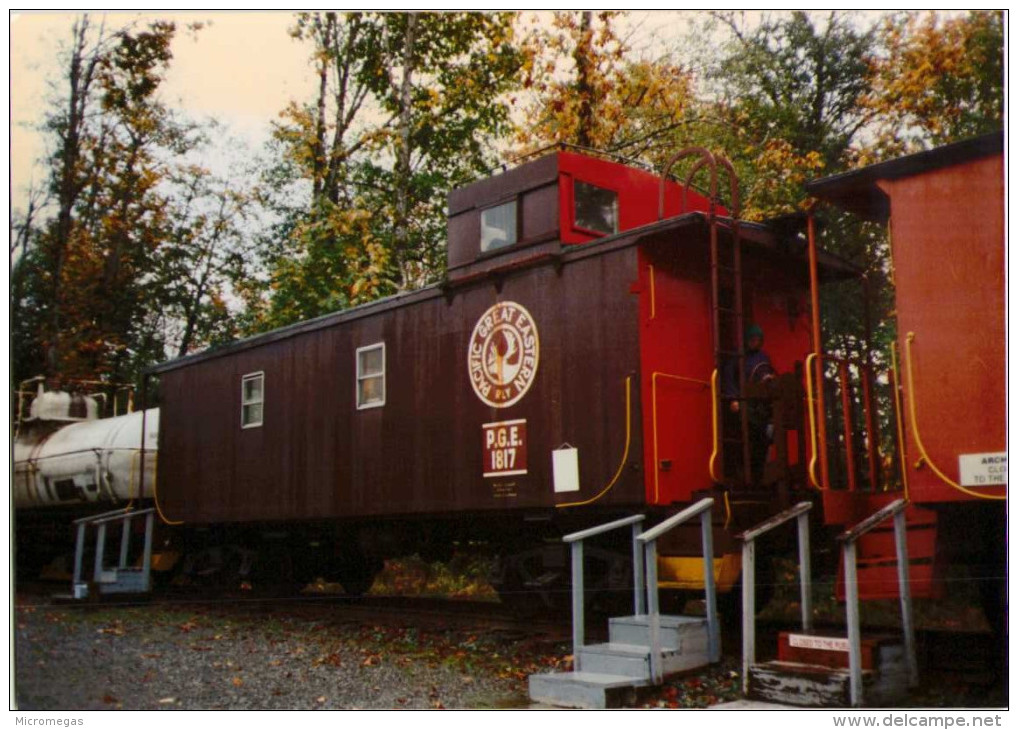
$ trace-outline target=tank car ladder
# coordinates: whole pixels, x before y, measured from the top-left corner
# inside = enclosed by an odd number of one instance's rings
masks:
[[[706,167],[710,173],[708,227],[709,225],[711,328],[716,373],[723,373],[727,365],[734,364],[737,369],[739,394],[744,394],[746,390],[742,253],[739,220],[741,209],[737,175],[731,162],[723,156],[717,156],[703,147],[690,147],[677,152],[665,166],[661,176],[658,219],[664,219],[666,183],[670,171],[674,164],[685,157],[698,156],[699,158],[689,171],[683,185],[681,213],[688,211],[688,192],[696,175]],[[722,431],[723,438],[718,439],[717,451],[711,462],[711,475],[715,482],[724,483],[728,476],[725,472],[725,458],[726,444],[735,447],[741,452],[742,484],[749,486],[752,481],[750,454],[748,413],[744,406],[739,409],[739,427],[737,433],[724,435],[723,419],[725,411],[721,407],[721,394],[715,393],[713,406],[721,416],[721,422],[716,427]],[[730,246],[727,258],[723,257],[718,228],[718,165],[724,168],[730,184],[731,212]],[[727,345],[732,339],[734,329],[735,349]],[[715,463],[721,463],[720,474],[715,470]]]
[[[122,509],[82,518],[74,521],[76,532],[74,567],[71,599],[82,600],[89,597],[90,585],[95,585],[98,595],[148,592],[151,588],[151,559],[155,509],[150,507],[142,510]],[[129,566],[131,540],[131,530],[133,518],[145,518],[144,543],[139,567]],[[122,523],[117,568],[106,567],[107,526]],[[86,533],[88,526],[97,528],[92,581],[83,580],[83,567],[86,545]]]
[[[572,554],[573,672],[530,675],[529,691],[532,701],[559,706],[592,709],[620,706],[633,696],[636,688],[660,684],[667,675],[698,668],[719,661],[721,645],[713,569],[713,532],[711,516],[714,499],[705,498],[642,533],[643,514],[625,518],[565,536],[562,540],[570,545]],[[609,642],[601,644],[585,644],[583,560],[583,541],[588,538],[631,525],[634,585],[634,615],[609,618]],[[706,600],[706,616],[670,616],[660,614],[657,571],[657,540],[672,529],[698,516],[701,522]]]

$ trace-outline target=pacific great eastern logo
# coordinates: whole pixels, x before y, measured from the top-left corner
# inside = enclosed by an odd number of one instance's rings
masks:
[[[539,339],[536,324],[528,311],[516,302],[497,302],[478,319],[470,339],[468,354],[468,365],[472,385],[476,394],[484,403],[497,408],[509,407],[519,401],[526,393],[535,379],[539,358]]]

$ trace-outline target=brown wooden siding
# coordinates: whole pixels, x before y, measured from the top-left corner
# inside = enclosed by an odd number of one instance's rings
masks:
[[[636,248],[615,246],[594,255],[573,255],[560,270],[548,264],[507,276],[499,291],[493,283],[475,283],[444,295],[434,289],[396,306],[379,306],[376,313],[338,320],[288,336],[278,334],[217,356],[204,357],[163,371],[159,475],[159,498],[167,517],[193,523],[289,520],[546,508],[595,496],[614,476],[625,448],[625,377],[639,373],[637,301],[630,289],[636,275]],[[467,365],[468,342],[477,319],[496,301],[515,301],[529,310],[540,332],[540,359],[534,385],[516,405],[499,410],[486,405],[472,392]],[[527,419],[528,474],[499,480],[482,478],[482,423]],[[358,411],[355,404],[355,349],[381,341],[386,343],[386,406]],[[643,502],[638,377],[633,377],[630,463],[619,482],[598,504],[638,504]],[[582,491],[557,495],[553,492],[550,451],[566,442],[578,448]],[[265,372],[264,426],[240,429],[240,382],[244,373]],[[496,482],[514,496],[496,496]]]

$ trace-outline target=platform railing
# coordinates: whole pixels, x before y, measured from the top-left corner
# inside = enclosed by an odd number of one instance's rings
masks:
[[[896,548],[900,601],[909,687],[915,687],[918,682],[918,673],[909,578],[909,566],[906,537],[907,527],[904,512],[908,504],[906,500],[900,499],[891,503],[840,535],[837,539],[843,543],[843,554],[845,581],[847,625],[849,648],[850,682],[850,699],[853,707],[861,706],[863,699],[859,605],[856,544],[859,538],[886,520],[893,517]]]
[[[135,517],[146,517],[143,553],[141,565],[141,590],[146,592],[150,588],[152,541],[155,508],[148,508],[141,510],[122,509],[77,519],[72,522],[76,528],[76,538],[74,568],[72,580],[72,594],[75,599],[87,598],[88,584],[82,581],[86,528],[94,525],[97,529],[96,546],[93,571],[93,581],[97,586],[104,582],[107,526],[118,522],[122,524],[119,558],[117,570],[127,570],[130,547],[131,525]]]
[[[797,519],[802,628],[805,633],[812,629],[811,574],[809,537],[809,512],[813,505],[809,502],[801,502],[736,536],[743,541],[742,554],[742,630],[743,652],[742,670],[743,692],[748,692],[749,670],[755,662],[755,542],[757,538],[793,519]]]
[[[711,664],[720,660],[720,639],[713,562],[713,536],[711,524],[711,509],[715,500],[711,498],[705,498],[636,537],[636,541],[643,545],[646,570],[648,613],[651,640],[650,665],[652,682],[659,683],[663,680],[661,659],[660,620],[660,608],[657,566],[657,540],[666,533],[696,516],[700,516],[704,565],[704,583],[706,595],[706,609],[708,625],[708,654]]]
[[[564,536],[562,541],[571,545],[573,644],[574,670],[580,671],[580,651],[585,644],[584,585],[584,559],[583,540],[628,526],[632,526],[632,547],[634,590],[634,613],[641,616],[645,611],[645,600],[643,591],[644,573],[643,557],[637,541],[645,515],[634,515]]]

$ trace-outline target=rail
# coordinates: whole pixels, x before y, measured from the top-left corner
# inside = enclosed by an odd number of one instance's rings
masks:
[[[650,657],[652,682],[659,683],[664,679],[661,664],[660,607],[657,568],[657,540],[663,535],[696,516],[700,516],[704,565],[704,583],[706,595],[706,609],[708,625],[708,657],[712,664],[720,659],[720,640],[713,563],[713,535],[711,525],[711,509],[714,503],[713,498],[705,498],[643,533],[635,536],[635,541],[644,545],[644,563],[646,567],[647,601],[651,640]]]
[[[742,608],[743,624],[742,628],[743,646],[742,679],[744,693],[748,692],[749,670],[755,661],[755,539],[793,519],[797,519],[800,581],[802,628],[805,633],[812,629],[811,579],[808,514],[813,506],[811,502],[801,502],[736,536],[743,541],[742,556]]]
[[[844,445],[846,487],[850,491],[859,490],[853,409],[855,405],[850,367],[857,370],[863,411],[868,483],[876,490],[879,483],[880,439],[874,405],[874,369],[869,362],[837,357],[819,352],[813,352],[807,356],[805,364],[807,408],[809,424],[811,455],[808,467],[809,480],[814,487],[821,490],[829,489],[831,484],[824,390],[826,380],[823,372],[826,364],[831,363],[837,366],[837,382],[839,390],[842,426],[841,439]],[[821,471],[820,478],[815,471],[819,460]]]
[[[642,557],[637,541],[644,515],[635,515],[564,536],[563,541],[571,546],[572,587],[573,646],[574,670],[580,671],[580,653],[585,641],[583,540],[631,525],[633,540],[634,612],[639,616],[645,611],[645,602],[642,587],[644,572]]]
[[[849,647],[850,695],[852,707],[859,707],[863,699],[858,585],[857,578],[857,557],[856,544],[859,538],[886,520],[893,517],[902,621],[909,687],[914,687],[918,682],[918,675],[908,567],[905,510],[908,504],[905,499],[898,499],[843,533],[837,539],[842,542],[845,581],[847,625]]]
[[[944,483],[950,487],[964,494],[980,499],[1003,501],[1007,499],[1007,494],[985,494],[968,489],[949,477],[934,463],[926,449],[921,437],[918,422],[916,403],[916,390],[913,377],[913,369],[912,344],[916,336],[911,330],[907,335],[905,341],[906,371],[908,386],[908,412],[913,440],[920,455],[917,465],[924,463],[928,465],[933,473]]]

